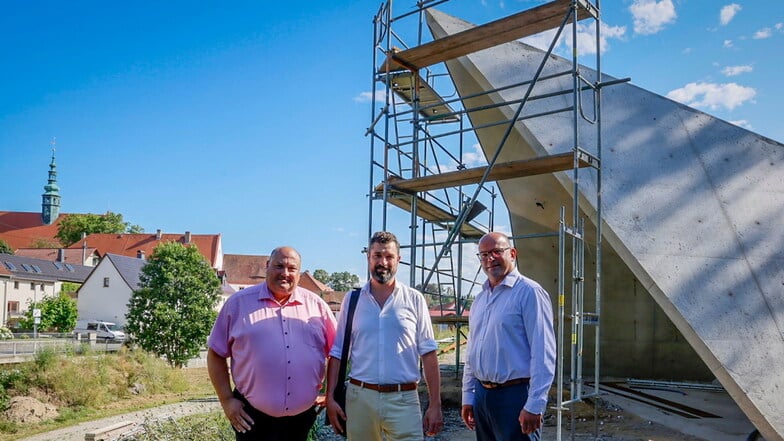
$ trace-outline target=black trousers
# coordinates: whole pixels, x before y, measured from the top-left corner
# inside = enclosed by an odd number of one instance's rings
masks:
[[[236,441],[306,441],[309,432],[315,421],[317,415],[315,406],[297,415],[280,417],[274,417],[266,414],[254,408],[245,398],[242,394],[235,390],[233,395],[243,402],[245,412],[249,414],[254,423],[249,431],[242,433],[235,431]]]

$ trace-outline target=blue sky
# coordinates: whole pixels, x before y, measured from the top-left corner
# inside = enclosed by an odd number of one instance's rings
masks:
[[[0,17],[2,77],[0,84],[0,210],[39,211],[51,153],[50,141],[56,136],[58,175],[64,213],[116,212],[149,231],[222,234],[224,253],[267,254],[275,245],[290,244],[302,251],[304,269],[347,270],[364,277],[365,263],[361,253],[368,231],[369,141],[363,134],[370,123],[370,103],[366,98],[372,90],[372,18],[381,3],[364,1],[300,2],[168,2],[36,1],[8,0]],[[784,65],[784,2],[755,1],[709,2],[693,0],[603,1],[603,70],[614,77],[631,77],[633,84],[672,98],[778,141],[784,141],[784,124],[780,123]],[[478,25],[544,3],[539,1],[452,0],[438,8]],[[397,14],[410,10],[416,2],[397,0]],[[581,37],[593,33],[591,27],[581,27]],[[562,44],[557,50],[564,55],[569,49]],[[534,44],[547,38],[531,38]]]

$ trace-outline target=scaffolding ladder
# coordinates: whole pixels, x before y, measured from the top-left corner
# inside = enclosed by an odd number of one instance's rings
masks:
[[[460,343],[469,320],[464,312],[475,290],[480,287],[478,268],[474,276],[464,274],[464,261],[481,236],[494,229],[497,191],[493,182],[560,172],[571,173],[572,184],[571,220],[562,206],[557,230],[547,234],[517,234],[511,238],[518,240],[545,236],[558,237],[558,276],[556,321],[557,357],[556,389],[557,439],[562,440],[562,413],[581,400],[599,396],[601,284],[601,88],[611,84],[601,82],[600,24],[599,0],[556,0],[437,40],[423,42],[424,11],[449,0],[419,1],[415,10],[394,16],[392,0],[385,1],[374,17],[373,60],[373,85],[383,85],[383,99],[373,94],[371,124],[366,133],[370,137],[369,236],[374,229],[409,228],[408,240],[401,237],[401,248],[408,253],[410,285],[419,288],[441,311],[433,316],[433,324],[446,323],[455,326],[456,376],[460,365]],[[486,165],[475,165],[466,160],[467,144],[477,139],[476,130],[468,121],[471,113],[482,109],[466,106],[468,96],[460,96],[437,69],[446,61],[552,29],[557,31],[532,80],[503,87],[525,89],[524,97],[504,104],[518,107],[513,117],[492,124],[506,130],[492,157],[486,159]],[[577,51],[572,51],[571,88],[563,92],[572,96],[572,105],[561,112],[572,112],[574,139],[570,151],[513,161],[499,161],[499,156],[517,121],[550,115],[524,115],[525,103],[538,98],[532,92],[543,68],[565,28],[572,26],[572,47],[577,47],[577,23],[583,20],[592,20],[596,30],[596,78],[592,82],[581,75]],[[596,173],[596,204],[594,257],[595,265],[594,311],[586,311],[585,274],[586,237],[584,220],[580,215],[580,170],[588,169]],[[586,392],[583,377],[585,334],[592,334],[594,349],[592,390]],[[596,129],[596,142],[591,153],[581,145],[580,120],[587,121]],[[414,44],[410,46],[393,27],[409,18],[416,20]],[[588,118],[583,111],[581,94],[587,91],[594,100],[594,114]],[[569,396],[565,398],[565,347],[569,345]],[[575,421],[572,411],[572,436]],[[598,418],[595,433],[598,438]]]

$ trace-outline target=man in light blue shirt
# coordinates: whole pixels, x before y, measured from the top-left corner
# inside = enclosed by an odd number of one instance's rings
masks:
[[[516,268],[517,252],[504,234],[492,232],[482,237],[479,243],[479,257],[482,268],[488,278],[473,303],[469,323],[468,356],[464,367],[462,408],[461,415],[468,428],[476,431],[477,441],[524,441],[539,440],[543,414],[546,406],[548,392],[554,378],[556,351],[552,308],[549,295],[538,283],[520,274]]]

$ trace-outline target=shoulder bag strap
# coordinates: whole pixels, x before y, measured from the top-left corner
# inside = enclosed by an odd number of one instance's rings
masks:
[[[360,289],[358,288],[349,293],[350,297],[348,306],[348,310],[344,335],[340,362],[339,366],[338,379],[339,382],[345,381],[350,344],[353,320],[354,314],[360,293]]]

